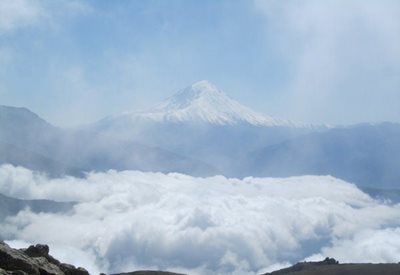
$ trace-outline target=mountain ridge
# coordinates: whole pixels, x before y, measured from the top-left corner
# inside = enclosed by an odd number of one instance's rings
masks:
[[[328,128],[277,126],[265,126],[253,123],[252,111],[229,98],[208,81],[201,81],[183,89],[153,110],[151,114],[159,115],[161,121],[137,119],[137,112],[131,117],[130,113],[91,124],[78,129],[64,129],[53,126],[26,109],[0,107],[0,144],[5,143],[2,163],[11,163],[49,172],[60,171],[57,164],[65,164],[61,172],[70,171],[69,167],[78,167],[84,171],[104,171],[109,169],[150,171],[157,172],[177,172],[199,176],[208,176],[218,174],[230,177],[263,176],[324,175],[329,174],[355,183],[360,186],[394,188],[398,188],[399,173],[395,162],[391,163],[390,159],[398,160],[398,138],[400,131],[400,124],[362,124]],[[183,110],[193,114],[188,121],[164,119],[166,114],[173,116]],[[215,109],[217,118],[209,117],[209,109]],[[24,156],[27,152],[33,152],[29,158]],[[45,165],[38,167],[37,161]],[[247,121],[246,113],[251,117]]]
[[[213,84],[206,80],[201,80],[179,91],[154,107],[143,111],[126,112],[118,115],[107,118],[110,120],[128,117],[133,121],[138,120],[146,120],[158,122],[202,122],[221,125],[232,125],[242,123],[246,123],[257,126],[281,126],[298,127],[302,125],[284,119],[268,116],[254,111],[231,98]]]

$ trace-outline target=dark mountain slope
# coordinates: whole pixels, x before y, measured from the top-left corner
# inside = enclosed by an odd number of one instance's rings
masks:
[[[26,149],[30,151],[37,152],[45,155],[57,148],[58,143],[61,137],[64,136],[64,132],[60,129],[51,125],[36,114],[25,108],[21,108],[5,106],[0,106],[0,142],[11,144],[20,148]]]
[[[142,144],[129,139],[124,139],[117,135],[107,135],[98,132],[75,130],[66,130],[54,127],[27,109],[4,106],[0,106],[0,163],[9,163],[26,167],[33,170],[47,173],[51,176],[60,176],[65,174],[82,177],[83,171],[105,171],[110,169],[123,170],[136,170],[160,172],[179,172],[201,176],[217,174],[216,169],[205,163],[190,157],[185,157],[167,150]]]
[[[338,128],[323,132],[310,134],[255,151],[247,156],[248,164],[248,175],[280,177],[310,174],[319,175],[324,175],[328,174],[364,186],[379,188],[400,188],[400,125],[392,123],[383,123],[376,125],[366,124],[343,128]]]
[[[76,133],[76,142],[70,148],[68,153],[63,156],[71,163],[75,163],[81,167],[86,171],[106,171],[110,169],[121,170],[134,170],[158,172],[174,172],[185,173],[200,176],[214,175],[219,172],[213,167],[204,162],[196,160],[195,157],[187,157],[158,147],[145,145],[139,142],[121,138],[118,135],[112,136],[90,131],[81,131]]]
[[[0,142],[0,164],[11,164],[15,166],[22,166],[32,170],[41,172],[46,173],[50,176],[55,177],[59,177],[65,175],[71,175],[75,176],[80,177],[84,175],[82,169],[71,166],[45,156],[39,153],[37,153],[6,143]]]
[[[106,136],[114,136],[117,134],[121,139],[133,141],[155,147],[163,148],[168,151],[204,162],[216,167],[218,171],[224,175],[234,177],[242,176],[244,172],[243,167],[238,161],[246,154],[263,146],[274,144],[311,132],[311,128],[296,128],[284,126],[259,126],[243,123],[238,123],[234,125],[216,125],[207,123],[183,122],[149,122],[145,123],[126,120],[123,121],[119,120],[109,124],[102,124],[94,133],[100,133]]]
[[[24,200],[10,197],[0,194],[0,220],[2,220],[8,216],[13,216],[24,209],[28,208],[32,211],[37,213],[41,212],[50,213],[55,213],[66,212],[71,210],[74,204],[73,202],[59,202],[48,200]]]

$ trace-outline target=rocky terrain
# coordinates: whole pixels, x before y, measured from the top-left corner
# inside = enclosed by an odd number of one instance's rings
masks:
[[[76,267],[72,265],[60,262],[49,254],[49,247],[46,245],[38,244],[34,246],[32,245],[25,249],[16,249],[12,248],[2,241],[0,241],[0,275],[89,275],[89,272],[85,269],[81,267]],[[158,271],[135,271],[135,272],[112,274],[113,275],[184,275],[175,273]]]
[[[356,275],[360,274],[365,275],[389,275],[400,274],[400,264],[339,264],[339,262],[334,259],[330,258],[326,258],[325,260],[318,262],[301,262],[294,265],[290,267],[269,273],[263,275],[284,275],[288,274],[293,275],[315,275],[319,274],[330,275]]]
[[[54,258],[49,253],[49,247],[46,245],[42,245],[38,244],[34,246],[31,246],[26,249],[14,249],[10,247],[4,242],[0,242],[0,275],[12,274],[13,275],[23,275],[27,274],[32,275],[89,275],[88,271],[80,267],[76,268],[75,266],[61,262]]]
[[[0,240],[0,275],[89,275],[88,271],[81,267],[76,267],[70,264],[62,263],[50,255],[48,246],[39,244],[30,246],[25,249],[13,249],[5,243]],[[319,274],[336,275],[352,275],[356,274],[371,275],[387,275],[400,274],[400,263],[396,264],[341,264],[333,258],[328,258],[319,262],[300,262],[290,267],[269,273],[263,275],[283,275],[287,274],[296,275],[315,275]],[[183,274],[161,271],[136,271],[132,272],[111,274],[112,275],[183,275]],[[103,272],[99,275],[105,275]]]

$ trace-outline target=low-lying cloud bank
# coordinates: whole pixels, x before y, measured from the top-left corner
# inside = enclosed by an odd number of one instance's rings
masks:
[[[20,212],[17,216],[8,218],[0,223],[0,238],[5,238],[12,245],[22,245],[21,241],[31,243],[46,243],[51,246],[53,254],[61,260],[86,267],[93,273],[103,272],[128,271],[146,268],[169,270],[194,274],[255,274],[306,258],[313,259],[329,256],[344,262],[397,262],[400,258],[400,205],[390,205],[374,200],[351,184],[329,176],[324,177],[310,176],[286,178],[262,178],[228,179],[224,177],[199,178],[178,174],[147,173],[135,171],[92,173],[83,179],[70,177],[57,179],[51,179],[23,168],[5,165],[0,167],[0,193],[10,196],[28,199],[47,199],[78,202],[71,213],[61,214],[33,213],[28,210]]]

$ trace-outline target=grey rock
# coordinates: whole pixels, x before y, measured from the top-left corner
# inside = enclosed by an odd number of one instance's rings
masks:
[[[34,246],[32,245],[28,247],[29,248],[23,250],[25,254],[31,257],[47,257],[49,254],[49,247],[46,245],[44,245],[38,244]]]
[[[279,270],[269,273],[263,275],[284,275],[288,274],[293,275],[318,275],[322,274],[327,275],[356,275],[360,274],[365,275],[387,275],[400,274],[400,265],[391,263],[383,264],[356,263],[348,264],[339,264],[339,262],[332,258],[326,258],[325,260],[318,262],[301,262],[294,265],[290,267]]]
[[[28,256],[17,250],[11,249],[8,245],[1,241],[0,246],[0,268],[1,268],[7,271],[19,271],[17,270],[23,271],[29,274],[36,275],[40,275],[39,270],[35,262],[31,260]]]
[[[0,275],[30,275],[26,273],[27,272],[19,271],[7,271],[0,268]]]
[[[26,249],[14,249],[10,247],[5,243],[0,241],[0,275],[23,275],[27,274],[32,275],[89,275],[88,271],[82,268],[77,268],[72,265],[61,263],[49,254],[49,246],[38,244],[34,246],[31,246]]]

